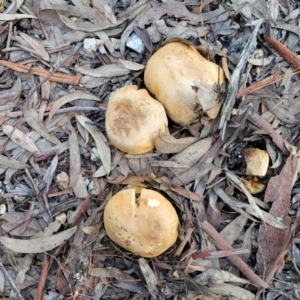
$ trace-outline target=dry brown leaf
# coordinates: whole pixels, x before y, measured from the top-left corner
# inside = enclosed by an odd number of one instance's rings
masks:
[[[111,22],[115,25],[117,25],[117,21],[115,16],[112,10],[105,0],[92,0],[92,4],[94,8],[105,16],[107,20]]]
[[[210,149],[212,142],[212,137],[208,137],[201,140],[195,143],[194,143],[177,154],[172,157],[171,160],[175,161],[178,163],[183,163],[181,164],[192,166],[199,161],[202,156]]]
[[[71,94],[69,94],[64,96],[57,99],[51,103],[52,105],[49,114],[49,121],[57,111],[58,110],[65,104],[75,100],[81,100],[83,99],[88,100],[92,100],[99,101],[101,100],[97,97],[93,95],[89,94],[79,91],[76,92]]]
[[[8,136],[10,136],[10,138],[13,142],[17,144],[24,149],[34,154],[38,155],[42,154],[41,153],[32,139],[25,135],[22,131],[17,128],[14,129],[14,127],[9,125],[2,125],[2,129],[4,133]]]
[[[15,37],[19,43],[23,45],[28,47],[30,49],[34,50],[34,54],[33,56],[37,55],[42,59],[46,61],[49,61],[50,59],[48,52],[46,51],[41,42],[24,33],[20,31],[18,36]]]
[[[0,242],[7,248],[15,252],[20,253],[41,253],[49,251],[61,245],[64,241],[69,239],[77,230],[77,225],[75,227],[65,230],[57,234],[51,236],[33,239],[27,240],[16,239],[2,236],[0,238]]]
[[[25,112],[24,116],[28,124],[29,125],[37,132],[43,137],[47,140],[55,144],[60,144],[60,142],[56,137],[49,134],[47,129],[44,125],[44,124],[39,121],[38,113],[33,109],[30,109]]]
[[[0,218],[3,222],[1,223],[1,227],[4,231],[16,236],[24,236],[24,237],[28,236],[28,237],[33,235],[41,230],[41,227],[39,223],[36,218],[32,218],[25,213],[21,212],[8,212],[3,215]]]
[[[97,78],[104,77],[111,77],[122,76],[126,75],[130,73],[130,69],[126,68],[121,64],[109,64],[111,65],[106,65],[93,69],[87,69],[83,67],[75,65],[74,70],[82,74]]]
[[[138,262],[142,272],[146,281],[147,287],[150,294],[155,298],[158,291],[157,288],[158,281],[153,271],[150,267],[147,262],[144,258],[139,258]]]
[[[107,140],[105,136],[102,133],[96,126],[92,125],[92,121],[84,116],[76,115],[76,118],[79,123],[90,133],[93,138],[95,142],[98,153],[101,161],[104,167],[107,174],[109,174],[111,169],[111,154],[109,146],[106,144]]]
[[[145,67],[144,65],[130,61],[121,59],[119,58],[120,63],[127,69],[135,71],[139,71],[144,69]]]
[[[102,278],[115,278],[121,281],[133,281],[135,280],[134,277],[133,277],[126,273],[116,268],[112,267],[108,268],[90,268],[89,271],[89,275]]]
[[[229,223],[220,233],[220,234],[223,238],[225,240],[229,243],[227,244],[233,245],[235,240],[238,238],[243,231],[246,224],[248,220],[245,216],[241,215],[240,215]]]
[[[19,161],[12,158],[9,158],[5,156],[0,154],[0,167],[5,168],[22,169],[29,168],[30,166],[30,165],[19,162]]]
[[[158,152],[167,154],[176,153],[180,152],[181,151],[197,141],[198,139],[199,138],[192,137],[188,137],[177,139],[173,136],[171,135],[161,135],[156,139],[155,144],[155,148]]]

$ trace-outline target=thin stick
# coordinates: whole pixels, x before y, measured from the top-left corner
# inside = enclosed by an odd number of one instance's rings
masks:
[[[5,278],[10,285],[18,300],[24,300],[24,299],[21,294],[17,287],[16,286],[13,280],[10,276],[9,274],[4,267],[1,261],[0,264],[0,270],[3,274]]]
[[[35,300],[42,300],[43,295],[43,291],[47,280],[47,277],[51,263],[50,259],[47,254],[48,253],[44,253],[44,257],[42,269],[38,285],[36,293]]]
[[[242,273],[253,283],[260,289],[261,288],[269,288],[269,285],[265,281],[255,274],[243,260],[238,256],[228,256],[227,259],[232,263],[239,268]],[[214,243],[219,249],[224,250],[233,250],[234,248],[227,243],[210,223],[206,221],[205,221],[201,223],[201,225],[202,229],[212,238]]]

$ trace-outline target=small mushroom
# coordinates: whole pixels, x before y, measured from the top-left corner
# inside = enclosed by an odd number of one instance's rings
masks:
[[[110,199],[107,204],[104,211],[104,224],[106,232],[110,239],[120,246],[137,255],[148,258],[157,256],[161,254],[171,247],[175,242],[177,238],[179,221],[176,211],[169,201],[158,192],[148,189],[141,189],[141,193],[137,199],[136,188],[130,188],[119,192]]]
[[[260,176],[265,176],[267,172],[269,164],[269,156],[267,151],[258,149],[259,148],[247,148],[242,151],[242,152],[244,159],[246,163],[246,173],[247,175]]]
[[[157,101],[151,97],[145,89],[137,89],[137,86],[131,85],[118,89],[111,97],[108,103],[106,114],[106,119],[105,123],[107,135],[111,143],[119,149],[130,154],[141,154],[149,151],[153,149],[158,136],[165,133],[168,121],[164,107]]]
[[[144,81],[148,90],[152,93],[155,98],[162,103],[166,110],[168,116],[175,122],[179,124],[188,123],[195,120],[200,117],[203,111],[212,119],[217,116],[221,106],[217,93],[218,87],[224,83],[224,73],[222,69],[214,63],[207,60],[198,52],[194,46],[189,43],[177,42],[171,42],[158,50],[149,60],[146,66],[144,74]]]
[[[241,177],[246,188],[251,194],[257,194],[263,192],[265,188],[265,184],[264,184],[260,182],[258,177],[254,176],[243,176]]]

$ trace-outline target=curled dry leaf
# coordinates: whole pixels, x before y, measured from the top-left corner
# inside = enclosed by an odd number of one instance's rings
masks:
[[[93,122],[91,120],[83,116],[77,115],[76,114],[76,118],[79,123],[91,134],[95,142],[98,153],[101,161],[104,167],[107,174],[109,174],[111,169],[111,155],[109,146],[106,144],[107,140],[105,136],[102,133],[96,126],[92,125],[89,125]]]
[[[197,141],[198,139],[199,138],[192,137],[188,137],[177,139],[173,136],[171,135],[161,135],[156,139],[155,143],[155,147],[158,152],[166,154],[175,153],[177,153],[181,151]]]
[[[24,149],[32,153],[39,155],[41,154],[39,150],[35,144],[32,139],[25,135],[22,131],[17,128],[14,129],[14,127],[10,125],[2,125],[2,129],[5,134],[10,137],[13,142],[17,144]]]
[[[222,283],[224,284],[213,284],[210,288],[210,290],[217,294],[221,296],[226,296],[230,295],[230,299],[255,300],[255,295],[247,290],[240,287],[229,284]]]
[[[235,275],[227,271],[224,271],[216,269],[208,269],[194,278],[194,279],[197,283],[198,281],[205,285],[212,284],[230,283],[251,284],[250,282]]]
[[[20,253],[41,253],[49,251],[61,245],[64,241],[69,239],[77,230],[77,226],[71,228],[54,235],[40,238],[25,240],[11,238],[2,236],[0,238],[0,242],[7,248],[15,252]]]
[[[56,100],[52,102],[52,106],[49,113],[49,119],[51,119],[55,113],[59,110],[61,106],[72,101],[82,99],[99,101],[101,100],[97,97],[93,95],[88,94],[80,91],[77,91],[77,92],[61,97]]]

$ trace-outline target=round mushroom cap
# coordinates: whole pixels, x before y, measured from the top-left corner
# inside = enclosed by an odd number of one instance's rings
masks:
[[[148,189],[142,189],[139,197],[136,200],[136,192],[135,188],[131,188],[119,192],[110,199],[107,204],[104,211],[104,224],[106,232],[110,239],[120,246],[137,255],[148,258],[158,256],[164,252],[174,244],[177,238],[179,221],[176,211],[169,201],[158,192]]]
[[[156,138],[161,134],[164,134],[168,125],[168,121],[164,107],[157,101],[151,97],[145,89],[138,90],[136,85],[131,85],[118,89],[111,97],[108,103],[106,114],[106,119],[105,123],[107,135],[111,143],[119,149],[130,154],[139,154],[147,152],[154,148]]]
[[[221,105],[218,100],[216,91],[218,85],[224,84],[224,73],[222,69],[214,63],[207,60],[198,52],[194,46],[180,42],[173,42],[164,46],[152,55],[146,66],[144,74],[144,81],[148,90],[152,93],[155,98],[162,103],[166,110],[169,117],[175,122],[181,124],[190,122],[198,118],[204,110],[210,118],[214,118],[218,115]]]
[[[269,156],[267,151],[265,150],[261,150],[257,148],[247,148],[242,151],[242,152],[244,159],[246,163],[246,172],[248,175],[259,176],[265,176],[267,172],[269,164]]]

